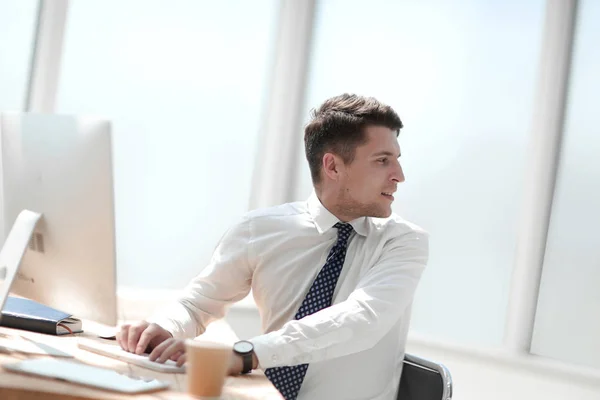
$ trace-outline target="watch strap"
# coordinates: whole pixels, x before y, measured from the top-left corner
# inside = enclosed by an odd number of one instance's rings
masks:
[[[243,364],[242,374],[246,374],[252,371],[253,361],[253,352],[248,352],[250,353],[241,354],[242,358]]]

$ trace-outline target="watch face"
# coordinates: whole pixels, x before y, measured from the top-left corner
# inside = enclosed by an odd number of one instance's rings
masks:
[[[239,353],[247,353],[252,351],[253,349],[253,344],[247,341],[241,341],[234,344],[234,350]]]

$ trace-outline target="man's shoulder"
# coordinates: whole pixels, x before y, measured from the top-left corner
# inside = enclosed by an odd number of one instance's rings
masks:
[[[246,219],[251,220],[274,219],[284,219],[288,217],[294,217],[304,215],[307,213],[307,208],[306,201],[299,201],[295,202],[286,203],[270,207],[260,208],[249,211],[245,214]]]
[[[429,251],[429,236],[428,232],[418,225],[403,218],[397,214],[393,213],[390,217],[382,219],[370,219],[377,236],[375,240],[383,242],[383,247],[384,251],[395,249],[405,252],[408,248],[417,252],[412,254],[419,254],[426,261]]]
[[[379,232],[379,233],[391,236],[401,236],[407,234],[413,233],[418,235],[429,236],[427,231],[418,225],[405,219],[396,213],[392,213],[390,217],[384,218],[371,218],[371,223],[375,231]]]

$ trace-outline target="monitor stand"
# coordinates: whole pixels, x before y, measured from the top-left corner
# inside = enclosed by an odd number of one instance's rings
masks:
[[[18,272],[22,259],[28,247],[36,225],[42,216],[42,214],[28,210],[23,210],[18,216],[10,231],[0,252],[0,308],[1,310],[8,295],[15,277],[20,279],[27,278],[20,275]]]

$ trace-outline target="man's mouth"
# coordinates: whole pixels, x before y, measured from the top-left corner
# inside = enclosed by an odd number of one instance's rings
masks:
[[[393,201],[394,200],[393,193],[394,192],[382,192],[381,194],[385,197]]]

